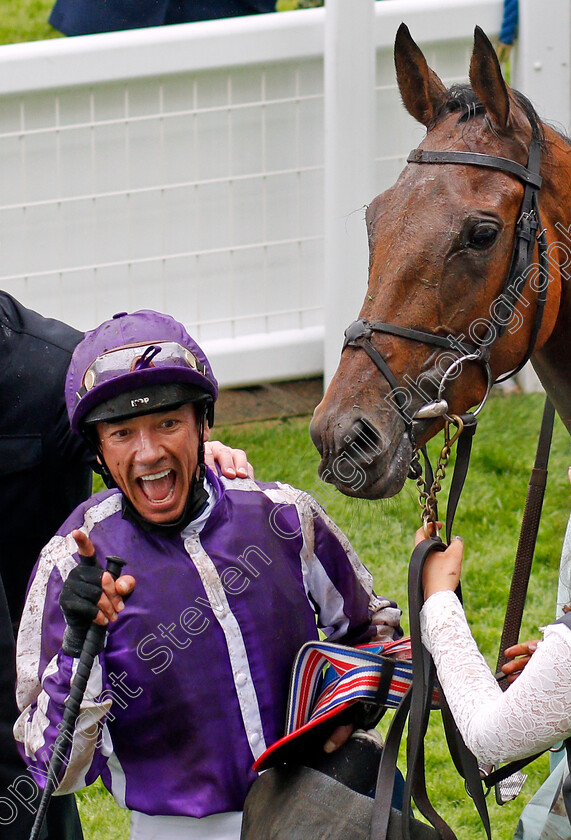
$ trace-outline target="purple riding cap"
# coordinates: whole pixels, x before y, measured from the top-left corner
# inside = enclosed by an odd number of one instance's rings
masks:
[[[75,433],[81,434],[81,427],[94,408],[123,394],[159,385],[196,388],[197,396],[210,397],[213,403],[217,398],[218,386],[207,358],[182,325],[170,316],[149,310],[141,310],[132,314],[120,313],[85,335],[73,354],[66,381],[65,396],[71,427]],[[136,403],[131,405],[132,414],[145,407],[146,395],[138,392]]]

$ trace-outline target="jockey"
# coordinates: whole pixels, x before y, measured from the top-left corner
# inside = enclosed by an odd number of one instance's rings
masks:
[[[78,790],[100,776],[119,804],[131,810],[131,839],[239,840],[244,798],[257,775],[251,766],[283,733],[289,676],[300,645],[318,638],[317,626],[329,640],[347,643],[398,638],[400,612],[394,603],[373,594],[372,579],[343,534],[309,495],[284,484],[221,478],[204,465],[203,446],[213,422],[218,387],[207,358],[182,325],[170,317],[149,310],[115,316],[85,336],[75,350],[66,380],[66,399],[72,430],[86,439],[98,457],[109,486],[78,507],[43,550],[31,581],[18,639],[18,698],[21,714],[14,731],[24,745],[31,779],[41,788],[85,635],[92,622],[108,627],[107,642],[92,671],[58,793]],[[125,571],[116,581],[103,568],[107,555],[118,555],[126,562]]]

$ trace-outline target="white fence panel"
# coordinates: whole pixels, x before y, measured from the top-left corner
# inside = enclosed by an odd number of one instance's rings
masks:
[[[318,374],[323,370],[325,280],[324,275],[324,106],[323,63],[325,9],[302,11],[0,47],[0,286],[34,308],[86,330],[117,311],[149,306],[171,312],[185,323],[211,355],[223,385]],[[338,209],[366,248],[362,206],[393,182],[422,131],[403,110],[395,82],[391,49],[398,24],[404,19],[444,82],[465,81],[475,23],[495,37],[501,21],[502,0],[393,0],[375,4],[375,36],[377,52],[374,184],[357,206]],[[347,323],[354,317],[365,290],[365,275],[346,278],[355,288],[356,311],[342,313]],[[352,33],[358,50],[360,33]]]
[[[311,12],[292,28],[277,15],[5,47],[0,50],[0,259],[0,285],[34,308],[86,330],[117,311],[146,307],[167,310],[183,320],[211,355],[222,382],[232,384],[318,373],[322,370],[323,134],[322,25]]]

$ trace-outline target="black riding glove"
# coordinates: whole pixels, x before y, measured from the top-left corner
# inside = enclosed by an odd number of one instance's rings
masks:
[[[103,571],[95,562],[95,558],[90,558],[94,562],[90,566],[83,557],[83,562],[71,570],[64,584],[59,597],[59,604],[64,616],[67,625],[62,644],[62,649],[65,654],[76,658],[80,656],[87,633],[98,612],[97,604],[103,592],[101,582]]]

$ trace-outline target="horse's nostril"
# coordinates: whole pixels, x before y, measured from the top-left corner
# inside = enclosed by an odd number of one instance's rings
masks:
[[[355,423],[351,434],[347,434],[344,438],[347,450],[360,461],[368,464],[372,462],[376,456],[380,455],[384,448],[381,436],[377,429],[369,422],[364,419],[360,419]]]

